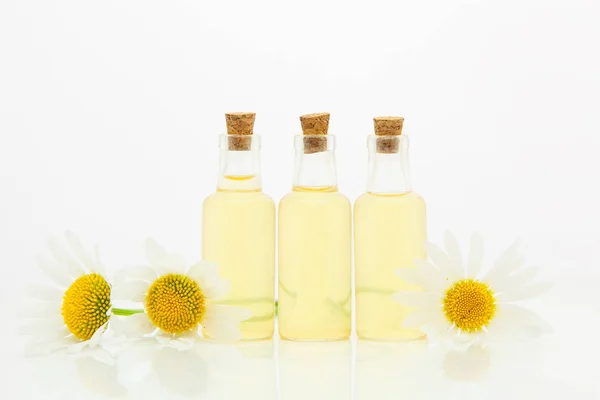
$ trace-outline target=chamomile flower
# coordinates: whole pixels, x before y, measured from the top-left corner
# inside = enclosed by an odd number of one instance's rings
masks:
[[[133,337],[152,336],[161,344],[181,349],[192,346],[195,340],[207,337],[223,341],[236,341],[240,339],[239,323],[250,317],[250,310],[239,307],[216,304],[212,303],[226,294],[230,286],[229,281],[220,278],[216,265],[208,262],[202,261],[187,267],[181,256],[167,252],[152,239],[148,239],[144,245],[150,266],[130,268],[121,272],[115,283],[114,295],[115,299],[125,299],[135,302],[142,302],[144,306],[143,312],[114,320],[113,328],[124,335]],[[120,310],[116,309],[114,314],[118,314]]]
[[[450,344],[458,348],[467,348],[475,342],[502,341],[540,335],[553,329],[535,313],[514,303],[541,295],[552,287],[549,283],[534,283],[538,268],[523,268],[525,261],[519,250],[518,243],[511,245],[486,274],[482,274],[483,260],[483,240],[479,234],[472,235],[470,253],[465,264],[458,243],[454,236],[448,232],[445,235],[445,252],[435,244],[425,242],[425,248],[431,261],[416,260],[417,268],[397,269],[396,273],[400,278],[423,287],[424,292],[398,292],[393,295],[393,299],[401,304],[415,307],[414,311],[405,318],[404,327],[420,327],[430,340],[450,340]]]
[[[111,287],[105,277],[104,267],[100,261],[97,250],[93,256],[83,247],[78,237],[71,232],[66,232],[66,247],[56,238],[49,239],[48,244],[51,256],[41,255],[36,258],[41,269],[53,283],[52,285],[33,285],[26,287],[28,297],[34,302],[22,314],[24,324],[20,331],[22,335],[29,336],[27,350],[33,353],[45,353],[68,347],[70,351],[78,351],[87,346],[96,347],[108,324],[111,305]]]

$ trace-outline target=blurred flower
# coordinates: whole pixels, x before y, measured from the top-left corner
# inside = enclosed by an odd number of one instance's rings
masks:
[[[128,388],[131,398],[149,399],[210,398],[234,398],[222,395],[218,397],[215,392],[222,392],[233,386],[231,382],[238,382],[240,374],[239,365],[244,360],[235,345],[219,344],[207,341],[197,342],[196,345],[186,351],[181,351],[169,346],[163,346],[153,341],[134,341],[120,353],[117,362],[119,381],[123,385]]]
[[[524,258],[520,253],[518,243],[511,245],[497,261],[487,274],[482,275],[483,259],[483,240],[477,233],[472,236],[470,253],[465,266],[457,240],[448,231],[445,235],[445,252],[434,244],[426,243],[425,248],[431,261],[416,260],[417,268],[395,270],[398,276],[423,288],[424,292],[398,292],[393,295],[394,300],[401,304],[416,308],[404,321],[406,327],[421,327],[422,331],[428,335],[429,340],[446,342],[456,348],[466,349],[475,342],[494,342],[538,336],[552,330],[549,324],[532,311],[512,303],[536,297],[546,292],[552,286],[548,283],[532,283],[538,272],[537,268],[524,268]]]
[[[115,282],[114,295],[115,299],[124,299],[144,303],[144,309],[137,314],[121,313],[119,309],[113,309],[114,314],[131,315],[126,318],[115,318],[113,326],[116,332],[127,336],[138,337],[151,335],[161,344],[180,349],[191,347],[197,339],[207,337],[223,341],[233,342],[241,338],[239,323],[252,315],[249,310],[239,307],[214,304],[212,301],[220,298],[226,294],[230,286],[229,282],[219,276],[216,265],[208,262],[202,261],[187,267],[181,256],[167,252],[152,239],[148,239],[144,245],[150,266],[130,268],[121,271]]]
[[[99,259],[97,248],[93,257],[83,246],[78,237],[68,230],[65,235],[68,246],[64,247],[57,238],[49,238],[48,245],[52,257],[38,256],[38,265],[51,281],[53,285],[30,285],[26,287],[28,297],[35,303],[21,313],[24,323],[20,330],[20,334],[28,336],[27,351],[35,354],[47,353],[66,347],[71,351],[77,352],[86,346],[93,347],[97,345],[108,324],[111,305],[111,288],[104,276],[105,270]]]

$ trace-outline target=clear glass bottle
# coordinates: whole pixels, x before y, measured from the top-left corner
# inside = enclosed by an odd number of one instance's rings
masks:
[[[397,117],[375,117],[376,134],[368,137],[369,158],[367,192],[360,196],[354,204],[354,217],[356,308],[357,333],[360,339],[383,340],[411,340],[424,337],[418,330],[403,327],[402,322],[410,311],[409,307],[401,305],[392,300],[391,294],[401,290],[420,290],[403,281],[393,272],[398,268],[414,268],[414,259],[425,258],[423,243],[426,238],[426,213],[424,200],[411,189],[408,156],[408,137],[401,134],[403,118]]]
[[[231,289],[224,298],[214,302],[218,304],[242,306],[252,311],[252,318],[241,323],[242,340],[258,340],[271,338],[274,331],[275,251],[275,206],[273,200],[261,191],[260,158],[260,137],[246,132],[249,126],[245,125],[240,130],[230,129],[230,115],[236,116],[239,114],[228,114],[228,130],[235,133],[220,136],[220,160],[217,191],[206,199],[203,206],[202,250],[203,259],[216,263],[222,276],[231,282]],[[246,133],[236,135],[237,131]],[[252,113],[252,125],[255,118]]]
[[[278,322],[281,339],[314,341],[343,340],[349,337],[351,330],[351,208],[349,200],[338,192],[335,161],[335,137],[327,134],[328,114],[313,114],[301,117],[304,134],[295,137],[295,160],[293,190],[281,200],[279,208],[279,295]]]

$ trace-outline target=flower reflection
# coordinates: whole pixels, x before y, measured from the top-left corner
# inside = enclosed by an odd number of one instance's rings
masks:
[[[154,399],[203,398],[213,398],[234,399],[239,398],[268,400],[276,398],[275,368],[272,342],[242,343],[234,345],[205,342],[197,343],[191,348],[183,351],[168,347],[160,347],[145,341],[132,344],[119,358],[118,362],[121,380],[130,388],[134,398]]]
[[[473,345],[468,350],[463,352],[454,350],[446,352],[443,362],[443,368],[446,376],[453,380],[460,381],[477,381],[483,379],[490,369],[491,360],[489,348],[484,348],[479,345]]]
[[[32,385],[25,390],[23,398],[72,399],[109,398],[114,399],[127,398],[128,390],[119,382],[117,367],[110,355],[103,349],[98,347],[75,355],[56,353],[47,357],[39,358],[27,358],[30,369],[29,379]]]
[[[122,353],[118,361],[120,379],[131,391],[135,398],[159,399],[164,398],[188,398],[197,397],[202,398],[218,389],[223,380],[223,376],[234,375],[240,354],[233,346],[205,343],[197,344],[192,348],[182,351],[169,347],[156,346],[153,342],[140,341],[134,343]]]
[[[422,342],[402,343],[383,343],[359,341],[357,345],[355,385],[355,400],[376,399],[380,400],[395,399],[399,396],[413,400],[449,398],[474,399],[489,398],[491,392],[497,399],[512,398],[541,398],[541,392],[547,397],[553,393],[547,382],[543,384],[543,375],[539,374],[543,367],[541,345],[514,343],[490,346],[473,345],[466,351],[449,350],[443,346],[432,346]]]
[[[108,363],[103,358],[108,357],[108,354],[98,355],[85,353],[75,358],[75,362],[79,378],[84,387],[90,391],[101,395],[108,398],[123,398],[127,393],[126,388],[118,382],[117,370],[114,364]]]

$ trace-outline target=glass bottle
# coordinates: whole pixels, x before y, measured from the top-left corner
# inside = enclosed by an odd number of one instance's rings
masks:
[[[275,252],[275,206],[273,200],[262,192],[260,169],[260,136],[252,134],[255,113],[234,113],[226,114],[228,134],[220,136],[220,158],[217,191],[206,199],[203,206],[202,259],[217,263],[220,275],[229,280],[231,284],[230,290],[224,298],[214,301],[218,304],[239,306],[252,310],[252,317],[240,324],[243,340],[258,340],[271,338],[274,330]]]
[[[304,133],[295,137],[295,160],[293,190],[281,200],[279,208],[279,303],[278,314],[279,332],[282,339],[315,341],[342,340],[349,338],[351,327],[351,209],[349,200],[338,192],[335,159],[335,137],[327,134],[329,113],[307,115],[300,117]]]
[[[414,268],[414,259],[425,258],[423,244],[426,238],[426,220],[425,201],[411,189],[408,156],[408,137],[401,134],[404,119],[400,117],[375,117],[375,135],[368,136],[368,149],[369,153],[367,193],[360,196],[354,204],[354,218],[356,306],[356,320],[358,337],[362,339],[383,340],[411,340],[424,337],[418,330],[402,327],[403,320],[410,311],[409,307],[396,303],[390,295],[401,290],[420,290],[402,281],[394,272],[397,268]]]

